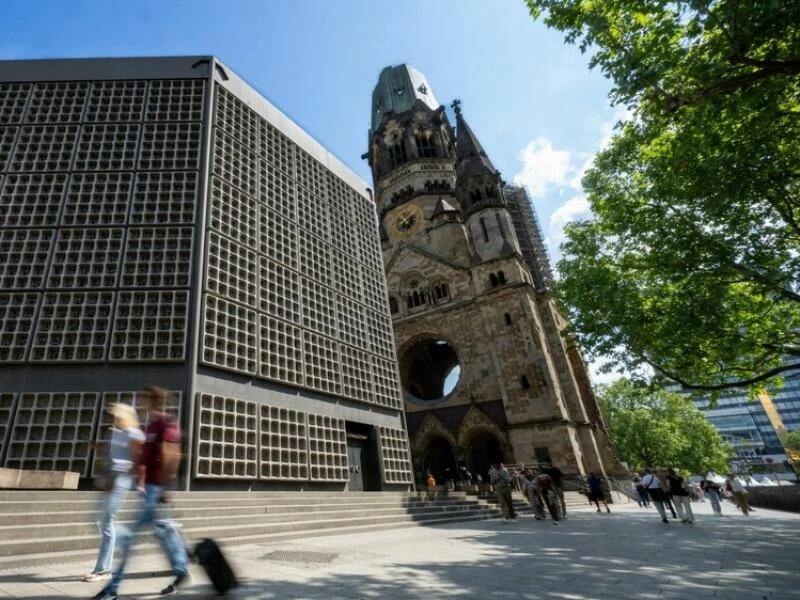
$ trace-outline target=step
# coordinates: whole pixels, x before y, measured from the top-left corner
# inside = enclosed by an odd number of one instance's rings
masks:
[[[293,533],[299,536],[303,531],[315,535],[322,530],[385,524],[383,525],[447,520],[453,518],[486,518],[495,513],[491,508],[478,505],[474,509],[450,512],[442,511],[411,514],[368,515],[340,517],[317,520],[306,519],[286,522],[231,524],[217,522],[212,525],[204,524],[200,526],[196,524],[184,525],[183,534],[189,538],[198,538],[211,537],[219,540],[268,535],[280,533]],[[0,556],[6,557],[15,555],[65,551],[71,549],[98,548],[98,534],[93,534],[71,535],[59,534],[58,538],[49,538],[35,539],[30,536],[17,540],[0,537]],[[55,532],[50,528],[50,534]]]
[[[176,514],[172,516],[187,529],[200,529],[204,527],[219,525],[232,526],[301,521],[313,521],[330,520],[360,515],[376,517],[430,514],[473,510],[478,504],[442,504],[435,505],[403,507],[399,506],[370,507],[340,506],[333,506],[333,510],[323,510],[299,512],[251,512],[246,514],[232,515],[223,510],[214,515],[198,516],[192,514],[180,517]],[[4,524],[0,519],[0,539],[11,540],[26,538],[31,540],[47,539],[53,535],[53,524],[32,519],[25,523],[16,521],[12,524]],[[88,515],[84,513],[65,513],[73,517],[71,520],[58,523],[58,535],[70,537],[97,534],[97,526],[93,520],[96,515]],[[138,511],[126,511],[118,512],[118,522],[130,526],[137,515]]]
[[[224,498],[228,499],[247,498],[266,498],[271,499],[307,497],[312,500],[345,498],[350,499],[375,498],[379,497],[390,498],[465,498],[468,493],[461,491],[435,492],[423,491],[418,492],[388,491],[371,491],[367,492],[349,491],[265,491],[175,491],[170,493],[177,499],[203,500]],[[99,491],[44,491],[22,490],[0,490],[0,501],[26,500],[31,501],[59,501],[80,499],[95,500],[100,499],[105,492]]]
[[[309,531],[306,535],[302,532],[267,533],[228,538],[220,541],[226,546],[232,546],[257,543],[271,543],[286,540],[296,541],[308,538],[361,533],[421,526],[431,526],[490,519],[500,517],[499,510],[486,509],[482,514],[430,519],[425,521],[407,521],[400,523],[378,523],[356,526],[347,526]],[[11,569],[79,562],[86,562],[86,572],[90,571],[97,557],[99,541],[95,537],[91,546],[60,551],[0,556],[0,572]],[[154,542],[147,541],[147,535],[137,542],[132,554],[134,562],[138,556],[161,554],[160,547]]]
[[[255,505],[235,506],[195,507],[177,506],[172,509],[172,516],[178,520],[199,517],[218,517],[221,513],[226,516],[247,515],[259,517],[266,514],[313,513],[355,509],[353,503],[310,504],[297,505],[285,504],[274,506],[259,506]],[[77,523],[93,523],[99,517],[100,503],[94,503],[91,509],[60,511],[22,512],[4,513],[0,509],[0,526],[36,524]],[[466,507],[476,505],[476,500],[468,500],[449,502],[420,500],[402,504],[395,501],[360,503],[356,508],[362,510],[382,510],[391,508],[416,511],[426,508],[446,507],[450,509],[456,507]],[[124,522],[134,519],[139,511],[139,501],[128,499],[117,512],[117,520]]]
[[[171,502],[176,509],[191,508],[213,508],[218,509],[222,506],[229,507],[303,505],[314,506],[322,503],[327,504],[352,505],[354,501],[361,505],[366,505],[372,502],[393,502],[398,505],[409,505],[419,502],[452,501],[467,501],[465,496],[448,498],[415,496],[386,496],[380,495],[354,498],[350,497],[335,497],[315,498],[310,493],[308,497],[297,493],[293,496],[278,497],[268,496],[220,496],[216,498],[196,498],[178,494],[170,496]],[[74,496],[68,500],[21,499],[15,500],[0,500],[0,515],[21,512],[49,512],[67,504],[74,509],[97,510],[104,496],[92,494],[88,499],[79,492],[80,496]],[[135,501],[136,493],[129,493],[126,503]]]

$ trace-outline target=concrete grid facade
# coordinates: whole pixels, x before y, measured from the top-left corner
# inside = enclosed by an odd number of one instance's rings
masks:
[[[90,445],[106,438],[104,407],[118,399],[140,405],[140,387],[151,382],[173,391],[169,408],[183,422],[190,461],[184,465],[183,487],[212,486],[353,489],[406,489],[411,481],[409,455],[374,208],[363,182],[214,57],[0,62],[0,455],[3,467],[78,471],[85,478],[97,471],[99,458]]]

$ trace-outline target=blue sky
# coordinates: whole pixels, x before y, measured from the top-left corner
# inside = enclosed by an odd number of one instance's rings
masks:
[[[534,196],[534,203],[552,249],[556,249],[566,219],[588,215],[588,206],[579,191],[580,172],[608,136],[616,113],[607,103],[608,84],[599,73],[587,70],[587,59],[573,46],[564,45],[560,34],[532,21],[522,0],[273,0],[57,0],[45,1],[5,2],[0,27],[0,59],[193,54],[214,54],[371,184],[369,169],[360,156],[366,150],[372,89],[383,66],[407,62],[425,73],[440,103],[460,97],[464,114],[504,179],[526,182]]]

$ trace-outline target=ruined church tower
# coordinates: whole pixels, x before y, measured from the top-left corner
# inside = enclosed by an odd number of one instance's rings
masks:
[[[462,467],[485,477],[490,463],[500,461],[510,464],[553,463],[566,473],[583,474],[589,471],[610,475],[622,473],[622,467],[615,457],[580,354],[559,334],[565,325],[549,293],[550,271],[540,229],[525,189],[506,186],[464,117],[459,101],[453,102],[454,125],[424,76],[410,65],[384,68],[373,93],[367,157],[372,170],[389,295],[415,473],[418,481],[429,471],[439,478],[457,478]]]

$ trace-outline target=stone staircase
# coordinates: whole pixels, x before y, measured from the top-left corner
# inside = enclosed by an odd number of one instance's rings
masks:
[[[571,509],[583,509],[589,506],[588,501],[586,496],[578,492],[572,491],[565,491],[565,502],[568,515]],[[519,492],[515,490],[512,494],[515,510],[519,513],[526,514],[533,511],[527,499]],[[477,493],[478,498],[499,509],[497,497],[495,493],[482,492]]]
[[[500,516],[499,508],[488,498],[481,498],[451,491],[447,493],[355,492],[177,492],[172,495],[173,516],[180,524],[189,543],[209,536],[229,545],[397,528],[423,524],[437,524],[461,521],[486,519]],[[0,491],[0,570],[19,567],[79,561],[84,561],[89,569],[96,558],[100,535],[95,522],[102,496],[99,492]],[[128,522],[136,517],[139,500],[132,491],[117,515],[119,521]],[[136,552],[152,552],[158,548],[155,538],[146,531],[136,546]],[[514,502],[523,511],[526,504],[520,495]]]

